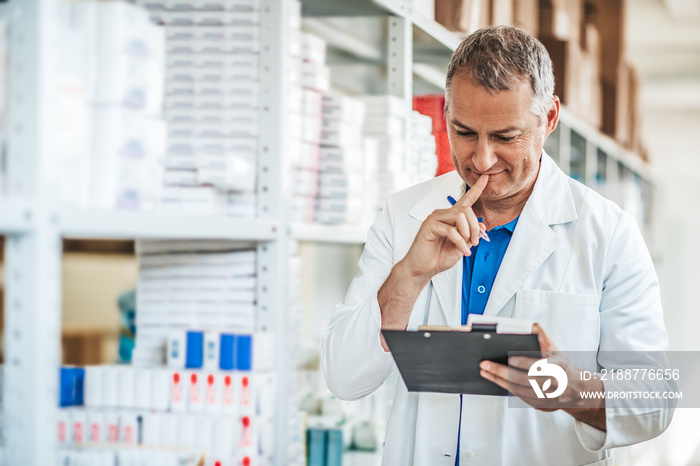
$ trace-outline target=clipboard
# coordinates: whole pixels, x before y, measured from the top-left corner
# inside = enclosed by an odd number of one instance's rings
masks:
[[[474,324],[469,327],[450,329],[446,327],[436,328],[423,327],[417,331],[405,331],[385,330],[381,332],[385,339],[409,392],[428,392],[506,396],[509,392],[494,383],[483,378],[480,374],[479,363],[485,359],[507,365],[508,357],[524,351],[531,358],[533,352],[541,353],[538,338],[536,334],[497,333],[496,324]]]

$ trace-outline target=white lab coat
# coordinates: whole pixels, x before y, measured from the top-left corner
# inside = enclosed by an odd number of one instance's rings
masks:
[[[658,282],[648,250],[633,218],[611,202],[565,175],[545,153],[535,187],[521,214],[493,286],[484,314],[523,318],[540,323],[562,350],[667,351],[667,336],[663,321]],[[463,179],[454,171],[391,196],[371,229],[359,264],[360,272],[351,284],[344,302],[337,305],[322,341],[322,366],[330,389],[341,399],[356,399],[375,391],[396,369],[391,353],[384,352],[378,339],[382,320],[376,294],[395,264],[405,256],[423,220],[436,208],[449,208],[448,195],[458,199],[464,191]],[[507,397],[463,395],[460,465],[612,465],[608,449],[651,439],[663,432],[671,421],[672,409],[606,409],[607,433],[575,420],[564,411],[548,412],[508,407]],[[460,402],[458,394],[409,393],[399,378],[386,433],[383,465],[454,466],[457,447]],[[434,277],[428,321],[430,325],[459,325],[461,313],[462,261]],[[415,329],[424,322],[428,286],[424,288],[413,309],[407,328]],[[606,362],[599,357],[597,363],[606,368]]]

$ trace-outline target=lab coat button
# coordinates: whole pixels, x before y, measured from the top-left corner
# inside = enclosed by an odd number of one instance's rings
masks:
[[[474,458],[474,452],[471,450],[466,450],[462,451],[461,456],[462,461],[467,462],[471,462]]]

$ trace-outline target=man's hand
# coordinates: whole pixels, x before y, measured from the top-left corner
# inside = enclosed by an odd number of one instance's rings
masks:
[[[450,209],[437,209],[424,221],[406,256],[394,266],[389,276],[378,292],[377,296],[382,318],[382,329],[403,330],[407,327],[412,309],[421,291],[433,276],[452,267],[465,255],[471,255],[470,247],[478,244],[482,226],[471,208],[482,193],[488,182],[488,175],[482,175],[476,183]],[[381,344],[385,351],[389,351],[384,338],[380,335]]]
[[[435,210],[423,223],[406,256],[401,262],[406,271],[411,277],[421,278],[426,282],[435,275],[452,267],[464,256],[470,256],[470,247],[478,245],[482,228],[472,208],[473,204],[477,201],[489,181],[489,175],[482,175],[478,180],[451,208]]]
[[[495,383],[535,408],[544,411],[554,411],[561,409],[578,419],[601,430],[606,431],[605,408],[605,399],[591,399],[581,400],[580,392],[603,392],[603,382],[596,379],[585,381],[580,380],[580,370],[561,352],[553,341],[539,324],[535,322],[532,333],[537,334],[543,358],[547,358],[547,363],[553,363],[562,368],[567,375],[568,383],[563,393],[555,398],[538,398],[530,382],[528,370],[539,359],[524,357],[509,357],[509,367],[490,361],[483,361],[480,365],[482,377]],[[546,391],[552,394],[558,387],[556,379],[551,379],[551,383]]]

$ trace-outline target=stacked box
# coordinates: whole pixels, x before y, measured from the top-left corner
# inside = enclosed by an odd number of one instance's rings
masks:
[[[186,370],[182,368],[136,368],[124,365],[89,366],[84,368],[84,387],[75,388],[70,384],[62,385],[62,392],[85,392],[85,406],[60,409],[57,424],[58,443],[62,449],[81,448],[88,444],[93,448],[112,448],[116,445],[120,450],[139,449],[175,448],[193,458],[205,457],[212,462],[206,464],[240,464],[246,457],[255,464],[272,464],[274,445],[274,407],[276,403],[276,377],[258,353],[264,353],[265,348],[256,344],[253,352],[238,360],[248,359],[244,369],[235,368],[231,370],[198,368]]]
[[[366,116],[364,124],[364,134],[374,139],[377,145],[377,178],[369,181],[377,186],[377,204],[382,205],[388,196],[411,185],[414,179],[410,174],[416,172],[408,156],[407,139],[408,109],[403,100],[397,97],[388,95],[362,97],[366,107]]]
[[[90,176],[90,204],[96,207],[153,210],[158,199],[165,151],[165,125],[162,119],[162,102],[164,74],[164,35],[162,29],[150,23],[146,11],[126,3],[116,2],[111,3],[94,2],[81,5],[88,20],[87,38],[89,50],[89,66],[95,77],[88,92],[88,101],[92,103],[93,125]]]
[[[143,0],[139,2],[149,8],[153,21],[163,24],[166,32],[165,97],[164,103],[168,137],[163,190],[157,208],[164,212],[213,215],[222,214],[238,217],[254,217],[256,213],[256,181],[259,134],[259,82],[260,22],[259,1],[243,0],[201,2],[194,0]]]
[[[454,170],[451,153],[444,112],[445,98],[444,94],[429,94],[425,95],[414,96],[413,101],[413,106],[414,110],[431,118],[432,126],[432,135],[434,136],[436,144],[437,166],[435,176],[439,176],[450,171]]]
[[[323,96],[323,125],[318,197],[316,201],[316,209],[315,220],[319,223],[327,223],[331,224],[350,223],[357,224],[363,219],[366,202],[365,180],[364,175],[363,132],[365,105],[361,100],[335,94],[328,94]]]
[[[490,0],[435,0],[435,20],[449,30],[465,35],[475,31],[480,28],[488,26],[491,16]]]
[[[46,97],[51,104],[44,110],[48,129],[46,144],[51,153],[46,168],[48,187],[58,202],[82,207],[119,208],[148,210],[153,208],[157,198],[165,146],[165,132],[161,114],[163,83],[164,42],[163,31],[150,23],[145,10],[123,2],[80,2],[61,4],[55,16],[57,21],[56,35],[49,40],[58,51],[49,54],[48,69],[53,77]]]
[[[437,169],[436,140],[432,133],[433,129],[433,123],[431,117],[423,115],[416,111],[412,111],[409,120],[409,174],[412,180],[412,185],[428,179],[434,177]]]
[[[236,332],[250,332],[255,329],[256,267],[255,250],[234,250],[235,244],[221,244],[218,249],[208,250],[200,246],[203,242],[183,246],[183,242],[166,242],[141,241],[137,243],[137,252],[139,259],[139,279],[137,293],[136,336],[132,362],[136,365],[163,364],[164,348],[170,332],[187,328],[215,329]]]
[[[286,183],[289,199],[290,220],[301,222],[312,222],[314,218],[314,200],[318,190],[319,164],[321,137],[321,123],[322,93],[328,90],[330,80],[329,69],[325,64],[326,50],[326,43],[315,35],[304,33],[297,29],[292,34],[292,41],[297,43],[291,47],[291,63],[293,71],[290,75],[291,84],[289,118],[290,139],[287,163],[289,167]]]

